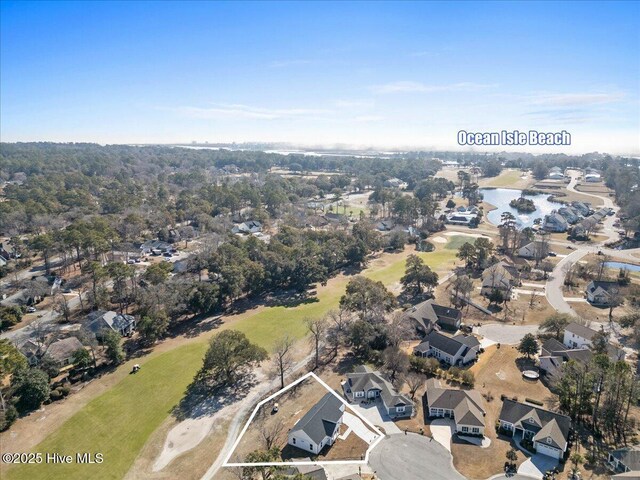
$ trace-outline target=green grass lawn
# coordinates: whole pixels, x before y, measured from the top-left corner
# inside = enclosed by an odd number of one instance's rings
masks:
[[[191,343],[157,355],[152,355],[142,362],[144,367],[135,375],[129,375],[108,391],[92,400],[35,448],[36,452],[54,452],[73,455],[77,452],[104,453],[104,462],[99,465],[23,465],[10,468],[6,479],[122,479],[153,431],[158,428],[181,398],[201,364],[201,360],[206,348],[206,339],[200,338]],[[285,331],[299,339],[306,335],[305,317],[318,317],[337,306],[349,279],[341,278],[330,283],[330,288],[323,289],[317,301],[293,307],[271,307],[234,322],[230,326],[245,333],[253,341],[269,349]],[[390,285],[398,281],[404,273],[405,263],[403,259],[385,267],[363,273],[368,277]],[[430,253],[417,253],[435,270],[442,270],[456,258],[453,250],[438,250]],[[215,453],[211,452],[211,456],[202,460],[208,463],[214,460]],[[131,361],[121,368],[129,368],[140,359]]]
[[[514,188],[513,185],[520,182],[521,172],[518,170],[504,170],[501,174],[496,177],[491,178],[486,180],[486,182],[481,186],[486,187],[490,186],[495,187],[509,187]]]
[[[458,250],[463,244],[468,243],[474,244],[475,238],[470,236],[462,235],[457,235],[449,237],[447,244],[445,245],[445,249],[450,250]]]

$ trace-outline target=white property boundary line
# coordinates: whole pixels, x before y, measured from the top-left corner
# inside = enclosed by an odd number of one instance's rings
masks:
[[[378,443],[384,439],[384,435],[380,430],[361,414],[354,409],[326,383],[322,380],[313,372],[310,372],[258,403],[237,439],[222,466],[227,467],[274,466],[299,466],[318,465],[355,464],[360,465],[367,464],[370,452]],[[363,460],[339,460],[319,461],[269,462],[244,462],[234,463],[229,461],[261,406],[297,385],[310,377],[311,377],[321,384],[327,391],[331,393],[347,407],[368,426],[372,428],[379,437],[368,447]]]

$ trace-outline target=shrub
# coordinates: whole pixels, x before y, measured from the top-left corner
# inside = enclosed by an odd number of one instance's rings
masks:
[[[473,387],[475,383],[475,378],[474,373],[468,370],[466,370],[462,372],[461,377],[462,383],[469,386]]]
[[[449,373],[451,376],[451,377],[455,379],[460,377],[461,371],[461,369],[457,367],[454,366],[449,369]]]
[[[525,401],[531,404],[537,405],[539,406],[543,406],[544,404],[543,402],[536,400],[528,398],[525,398]]]
[[[60,389],[55,389],[50,392],[50,397],[51,401],[55,401],[60,400],[63,396],[63,395]]]
[[[70,393],[71,389],[68,385],[66,385],[62,387],[61,386],[60,390],[63,396],[67,396]]]

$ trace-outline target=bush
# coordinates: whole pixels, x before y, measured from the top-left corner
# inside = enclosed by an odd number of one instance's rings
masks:
[[[469,386],[473,387],[475,383],[475,378],[474,373],[468,370],[466,370],[462,372],[461,377],[462,383]]]
[[[62,394],[62,395],[66,397],[70,393],[71,389],[68,385],[66,385],[62,387],[61,386],[60,390]]]
[[[461,373],[461,369],[457,367],[454,366],[449,369],[449,374],[450,374],[452,378],[456,379],[460,377]]]
[[[525,398],[525,401],[531,404],[537,405],[540,406],[544,406],[544,403],[540,401],[528,398]]]
[[[50,397],[51,401],[55,401],[59,400],[63,397],[62,393],[60,389],[55,389],[50,392]]]
[[[0,415],[0,431],[4,431],[8,429],[15,421],[18,417],[18,412],[14,405],[10,404],[5,409],[4,415]]]

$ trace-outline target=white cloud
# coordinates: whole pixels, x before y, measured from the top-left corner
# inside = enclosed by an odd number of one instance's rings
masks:
[[[619,92],[615,93],[575,93],[553,94],[539,94],[531,97],[531,103],[537,105],[570,106],[574,106],[597,105],[621,102],[624,98],[626,94]]]
[[[473,91],[496,87],[496,84],[481,84],[469,82],[465,82],[443,85],[431,85],[419,82],[411,81],[398,81],[380,85],[375,85],[370,87],[373,92],[379,94],[404,93],[429,93],[449,91]]]
[[[180,114],[187,117],[203,119],[213,119],[228,118],[249,119],[270,120],[288,118],[322,115],[332,113],[332,110],[322,109],[294,108],[276,109],[272,109],[236,104],[220,104],[208,108],[186,106],[177,108],[176,111]]]

